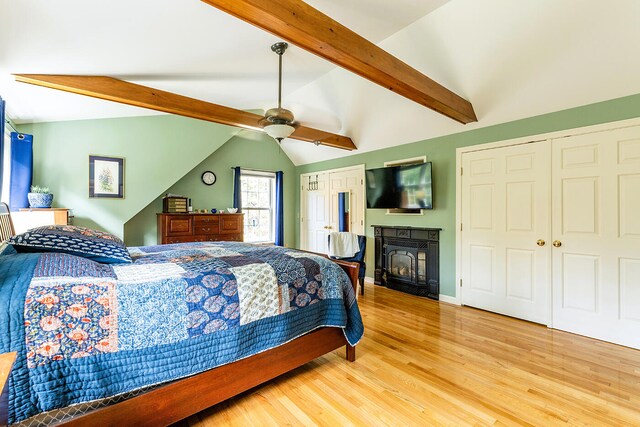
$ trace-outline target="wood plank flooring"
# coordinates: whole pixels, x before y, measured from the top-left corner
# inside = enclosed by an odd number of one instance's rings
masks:
[[[365,325],[365,337],[357,349],[357,360],[353,364],[346,361],[343,349],[320,358],[277,379],[191,417],[177,425],[197,427],[211,427],[223,425],[254,426],[313,425],[333,426],[360,425],[420,426],[429,425],[523,425],[527,426],[586,425],[640,426],[640,351],[554,330],[538,325],[470,308],[440,303],[367,284],[365,295],[358,298]]]

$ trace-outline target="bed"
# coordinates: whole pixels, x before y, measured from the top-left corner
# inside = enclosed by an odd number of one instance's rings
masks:
[[[31,251],[17,254],[10,246],[0,256],[0,354],[17,352],[5,392],[5,411],[10,425],[28,426],[55,423],[66,425],[167,425],[193,414],[343,346],[350,361],[355,360],[355,346],[364,334],[355,296],[358,264],[335,262],[319,255],[278,247],[226,242],[208,242],[129,248],[132,263],[106,264],[68,253]]]

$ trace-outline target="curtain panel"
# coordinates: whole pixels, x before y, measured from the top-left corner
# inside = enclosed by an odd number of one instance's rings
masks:
[[[10,136],[11,140],[10,184],[9,187],[9,205],[11,211],[16,211],[22,208],[27,208],[29,205],[27,194],[29,193],[32,182],[33,164],[33,135],[12,132]]]
[[[2,199],[3,178],[5,174],[4,167],[4,159],[5,143],[4,139],[5,131],[5,101],[0,96],[0,199]]]
[[[278,170],[275,174],[275,183],[276,187],[275,196],[275,215],[276,219],[275,226],[275,245],[280,246],[284,246],[284,229],[283,218],[284,214],[283,193],[283,172]]]
[[[241,174],[242,172],[240,167],[236,166],[234,169],[234,175],[233,204],[233,208],[237,208],[238,212],[242,212],[242,199],[241,195],[242,191],[241,184]]]

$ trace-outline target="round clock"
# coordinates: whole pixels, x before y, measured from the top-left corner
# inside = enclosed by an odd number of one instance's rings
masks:
[[[202,174],[201,178],[202,182],[207,185],[213,185],[216,181],[216,175],[211,171],[206,171]]]

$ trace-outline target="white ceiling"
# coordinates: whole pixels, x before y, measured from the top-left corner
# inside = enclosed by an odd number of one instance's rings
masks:
[[[11,73],[73,74],[108,75],[224,105],[244,109],[267,109],[275,106],[277,98],[277,57],[269,47],[279,39],[197,0],[119,0],[107,2],[95,0],[0,0],[0,93],[7,101],[9,115],[18,123],[112,117],[159,113],[141,109],[40,88],[14,82]],[[418,2],[410,0],[312,0],[310,4],[349,26],[374,42],[380,41],[443,4],[447,0],[425,0]],[[288,94],[333,69],[333,65],[296,47],[290,47],[284,58],[284,95]]]
[[[480,121],[464,126],[294,47],[285,54],[284,107],[291,109],[302,123],[350,136],[362,152],[482,127],[627,95],[640,93],[640,0],[532,0],[524,1],[502,0],[311,0],[307,2],[472,102]],[[150,111],[12,82],[11,73],[106,74],[239,109],[272,108],[276,97],[277,56],[268,49],[276,38],[198,1],[171,0],[101,1],[0,0],[0,93],[7,101],[9,115],[17,122],[47,121],[156,114]],[[349,155],[343,151],[286,139],[282,147],[297,165]]]

